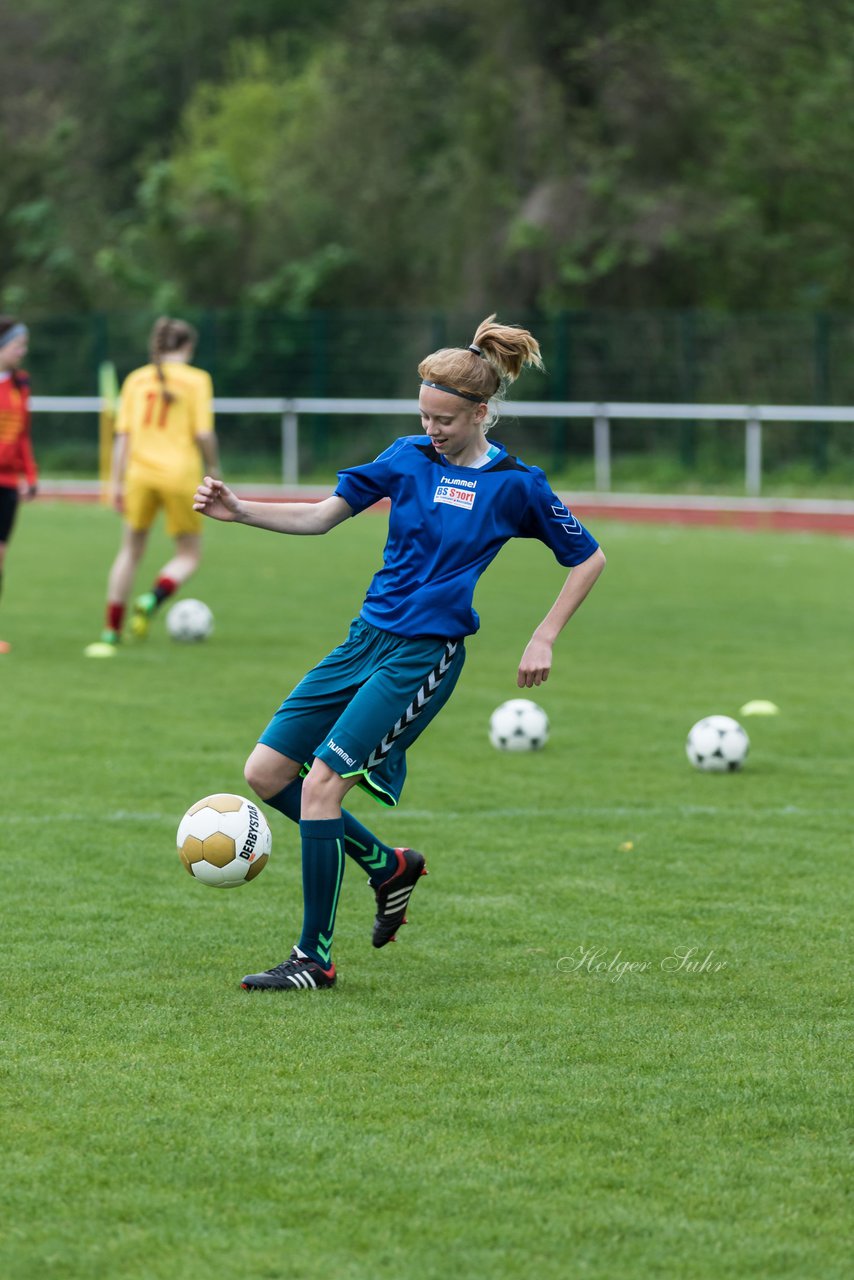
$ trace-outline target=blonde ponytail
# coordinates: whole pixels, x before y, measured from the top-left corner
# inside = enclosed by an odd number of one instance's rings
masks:
[[[525,367],[544,369],[539,344],[530,332],[522,327],[496,323],[496,314],[491,314],[478,326],[471,344],[466,348],[443,348],[422,359],[417,370],[423,381],[471,400],[483,402],[500,400]]]

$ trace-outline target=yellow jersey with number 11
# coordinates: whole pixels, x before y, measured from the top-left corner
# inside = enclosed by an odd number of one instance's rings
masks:
[[[201,456],[196,437],[213,431],[213,390],[210,375],[205,371],[181,362],[165,361],[162,366],[166,389],[153,363],[131,372],[123,384],[115,430],[129,438],[127,478],[161,488],[178,488],[197,483],[202,474]]]

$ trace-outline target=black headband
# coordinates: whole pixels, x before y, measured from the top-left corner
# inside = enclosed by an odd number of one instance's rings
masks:
[[[476,403],[486,403],[487,398],[481,395],[474,394],[454,388],[426,379],[422,379],[421,385],[428,386],[466,399]]]

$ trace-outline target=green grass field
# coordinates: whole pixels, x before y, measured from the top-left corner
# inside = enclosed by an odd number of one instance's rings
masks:
[[[369,944],[373,897],[352,863],[344,883],[336,942],[340,981],[332,993],[247,996],[239,977],[285,958],[302,917],[296,830],[273,813],[274,856],[257,882],[228,894],[191,882],[173,850],[177,821],[192,801],[214,790],[245,791],[241,764],[283,692],[343,634],[381,552],[386,521],[366,515],[321,539],[286,539],[242,528],[207,527],[207,560],[190,591],[212,605],[218,628],[207,645],[181,648],[158,631],[111,662],[85,661],[82,648],[100,632],[104,578],[120,529],[103,508],[45,504],[24,508],[7,563],[0,632],[15,648],[0,664],[3,709],[2,1166],[0,1173],[0,1274],[12,1280],[315,1280],[529,1280],[847,1276],[851,1026],[847,1018],[852,833],[854,540],[618,526],[596,527],[610,559],[604,578],[562,639],[552,680],[535,695],[552,719],[546,751],[522,757],[495,753],[485,739],[489,711],[510,696],[524,641],[559,589],[563,573],[536,543],[509,546],[482,581],[477,602],[484,624],[453,700],[413,750],[403,805],[392,814],[358,797],[352,809],[387,839],[424,849],[430,865],[398,944],[377,952]],[[753,749],[742,774],[712,776],[692,771],[682,749],[689,725],[709,712],[735,713],[751,697],[777,701],[780,717],[746,721]],[[686,947],[710,963],[695,973],[667,959]],[[146,587],[166,543],[156,538],[138,585]]]

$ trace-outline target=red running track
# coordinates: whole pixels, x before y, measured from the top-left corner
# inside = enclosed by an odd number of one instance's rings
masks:
[[[824,533],[839,536],[854,536],[854,501],[817,500],[749,499],[647,495],[610,495],[580,493],[561,495],[582,520],[599,518],[631,522],[720,527],[745,530]],[[94,502],[99,499],[97,482],[67,482],[46,480],[40,486],[40,498],[47,500]],[[329,495],[329,490],[307,487],[296,490],[270,485],[248,485],[240,495],[251,500],[314,501]],[[373,510],[380,513],[388,504],[380,503]]]

